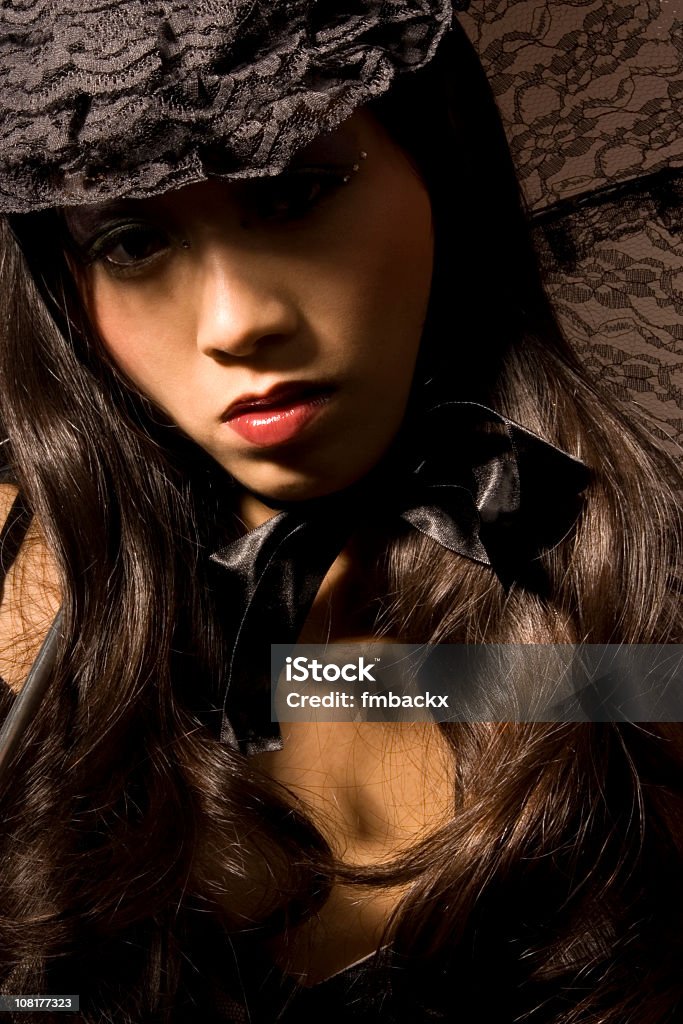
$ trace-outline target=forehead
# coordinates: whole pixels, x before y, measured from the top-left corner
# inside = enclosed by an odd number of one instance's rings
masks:
[[[226,188],[237,191],[248,181],[265,179],[241,179],[237,181],[216,178],[202,181],[146,199],[128,199],[124,197],[86,205],[62,208],[61,212],[70,233],[77,242],[89,236],[93,228],[103,220],[111,217],[133,215],[141,210],[163,212],[188,198],[197,194],[200,189],[206,193],[207,185],[219,189],[224,195]],[[319,136],[295,155],[290,164],[291,169],[318,164],[329,165],[349,165],[356,160],[360,151],[370,145],[372,140],[381,135],[380,125],[366,109],[357,111],[334,131]]]

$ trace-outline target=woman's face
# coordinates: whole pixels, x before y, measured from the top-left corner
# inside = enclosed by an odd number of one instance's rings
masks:
[[[397,432],[406,407],[430,291],[433,245],[430,203],[425,188],[403,152],[368,113],[360,111],[334,133],[320,138],[300,154],[285,176],[241,183],[202,182],[150,200],[108,203],[65,211],[68,227],[87,267],[82,277],[90,315],[112,358],[134,385],[251,492],[282,500],[298,500],[330,493],[357,481],[378,462]]]

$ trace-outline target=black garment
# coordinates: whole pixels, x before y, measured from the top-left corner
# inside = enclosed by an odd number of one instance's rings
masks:
[[[230,998],[219,992],[214,994],[214,1012],[221,1015],[220,1019],[233,1024],[309,1024],[334,1024],[338,1021],[358,1024],[378,1020],[391,1024],[399,1019],[392,1010],[391,990],[383,979],[383,970],[377,966],[375,954],[369,955],[311,987],[298,986],[293,979],[281,973],[275,966],[251,954],[240,965],[238,977],[242,989],[241,998]]]
[[[236,966],[231,985],[231,995],[227,996],[220,985],[207,990],[206,1013],[219,1024],[368,1024],[379,1021],[383,1024],[457,1024],[463,1021],[463,994],[455,971],[402,960],[389,945],[310,987],[299,986],[256,950],[233,950]],[[513,1024],[514,1007],[489,1006],[491,1015],[482,1018],[490,1024]],[[181,1018],[182,1023],[193,1021],[192,1014]]]

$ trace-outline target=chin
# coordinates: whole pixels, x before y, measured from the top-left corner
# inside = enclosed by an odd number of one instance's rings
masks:
[[[313,475],[302,472],[295,472],[279,468],[276,472],[244,474],[241,478],[235,474],[236,478],[244,487],[266,504],[270,499],[274,503],[285,503],[310,500],[327,496],[343,490],[360,480],[370,470],[362,470],[349,474],[331,473]]]

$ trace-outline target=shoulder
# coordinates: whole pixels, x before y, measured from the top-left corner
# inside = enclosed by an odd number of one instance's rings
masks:
[[[45,542],[38,523],[25,514],[20,517],[15,502],[19,490],[12,484],[0,483],[0,526],[2,542],[0,553],[0,673],[1,681],[16,692],[20,689],[28,671],[35,658],[60,603],[60,585],[55,563]],[[18,543],[18,551],[13,550]]]

